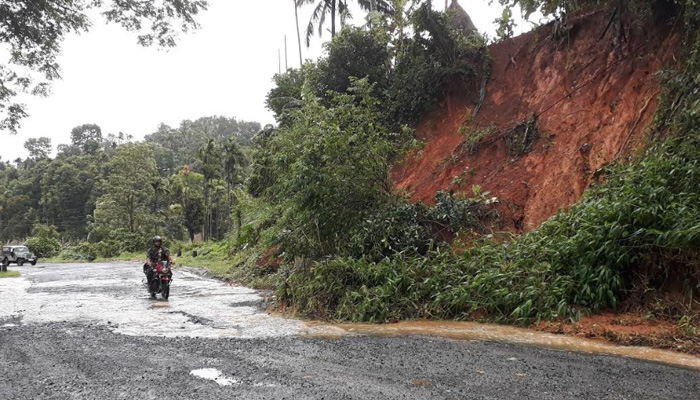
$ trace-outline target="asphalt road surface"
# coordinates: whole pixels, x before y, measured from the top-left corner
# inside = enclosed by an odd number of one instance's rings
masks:
[[[462,341],[426,336],[383,337],[363,335],[342,335],[334,339],[304,336],[315,328],[301,321],[270,316],[264,310],[264,296],[250,289],[228,285],[186,269],[176,271],[170,301],[150,300],[142,282],[141,266],[131,263],[107,264],[76,264],[9,267],[22,272],[22,278],[0,279],[0,399],[500,399],[700,399],[700,371],[622,357],[578,353],[490,341]]]

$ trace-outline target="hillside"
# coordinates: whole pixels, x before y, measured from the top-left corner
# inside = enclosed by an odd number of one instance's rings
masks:
[[[531,32],[490,46],[489,51],[493,59],[491,75],[486,86],[486,95],[476,118],[471,119],[473,109],[477,106],[479,85],[454,83],[439,111],[425,117],[419,126],[417,136],[426,143],[393,169],[392,176],[397,186],[410,194],[412,200],[431,204],[438,190],[470,191],[473,184],[499,198],[504,229],[530,232],[560,209],[576,202],[591,183],[602,175],[598,172],[621,155],[628,154],[642,144],[642,134],[654,117],[661,88],[657,72],[674,64],[680,38],[657,11],[655,25],[644,29],[626,29],[626,39],[619,47],[613,24],[605,30],[611,14],[602,8],[569,19],[568,24],[553,23]],[[528,135],[527,151],[522,151],[524,122],[537,115],[537,135]],[[465,146],[468,136],[488,133],[469,150]]]

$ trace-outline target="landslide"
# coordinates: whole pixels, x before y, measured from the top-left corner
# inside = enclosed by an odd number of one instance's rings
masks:
[[[575,203],[606,165],[633,152],[643,144],[642,135],[654,116],[662,89],[656,72],[675,65],[681,35],[659,14],[651,26],[641,27],[626,23],[622,40],[614,28],[605,29],[610,19],[610,9],[597,9],[561,22],[556,22],[520,36],[489,46],[489,52],[493,60],[491,75],[486,85],[486,94],[476,117],[472,118],[474,109],[479,103],[478,84],[457,82],[450,87],[446,98],[439,110],[425,117],[417,129],[417,137],[424,142],[423,147],[412,152],[392,170],[392,176],[398,188],[407,192],[412,200],[432,204],[437,191],[471,192],[474,184],[498,198],[505,230],[531,231],[562,208]],[[532,122],[527,144],[523,133],[528,121]]]

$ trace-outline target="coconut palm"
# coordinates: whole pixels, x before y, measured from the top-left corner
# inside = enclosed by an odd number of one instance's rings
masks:
[[[331,27],[330,26],[331,37],[335,37],[337,30],[337,21],[339,21],[342,29],[348,19],[352,17],[348,5],[348,0],[296,0],[297,7],[311,4],[315,4],[315,8],[309,21],[306,32],[306,45],[310,46],[310,40],[316,30],[318,30],[319,37],[322,37],[323,29],[326,19],[330,17]],[[385,0],[357,0],[358,5],[365,11],[377,11],[387,13],[391,13],[392,9],[389,1]]]

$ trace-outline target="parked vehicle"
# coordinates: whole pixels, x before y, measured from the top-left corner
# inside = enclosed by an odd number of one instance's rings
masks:
[[[4,270],[12,263],[16,263],[18,266],[22,266],[24,263],[28,262],[32,265],[36,265],[38,258],[30,251],[28,247],[21,245],[9,245],[2,247],[2,266]]]
[[[162,261],[152,266],[150,275],[151,279],[148,283],[150,293],[152,298],[155,298],[157,293],[160,293],[163,299],[169,299],[170,286],[172,279],[171,264],[167,261]]]

